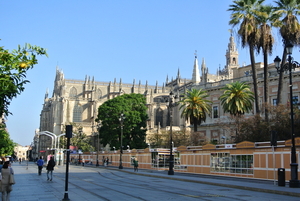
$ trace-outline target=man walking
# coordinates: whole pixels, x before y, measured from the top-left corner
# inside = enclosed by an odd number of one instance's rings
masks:
[[[51,176],[50,181],[52,181],[52,177],[55,164],[56,165],[54,160],[53,157],[54,156],[51,156],[49,161],[48,162],[46,169],[47,169],[47,179],[49,182],[49,172],[50,174],[50,178]]]
[[[41,158],[37,161],[38,171],[38,175],[41,175],[44,163],[43,158],[42,160],[42,156],[39,157]]]

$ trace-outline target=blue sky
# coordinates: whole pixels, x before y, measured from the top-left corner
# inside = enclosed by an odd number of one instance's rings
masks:
[[[145,85],[147,79],[149,85],[155,85],[156,81],[161,86],[165,81],[168,74],[169,79],[176,76],[179,68],[182,78],[191,79],[192,75],[194,55],[196,49],[200,62],[204,57],[210,73],[216,73],[217,68],[225,66],[225,55],[230,35],[228,22],[230,18],[230,12],[226,11],[232,2],[231,0],[153,0],[149,1],[143,0],[71,0],[57,0],[45,1],[35,0],[23,1],[12,0],[0,2],[1,24],[0,44],[9,50],[17,48],[18,44],[23,45],[27,43],[40,46],[47,49],[49,57],[39,57],[39,64],[29,71],[27,77],[30,81],[23,93],[13,100],[9,108],[13,115],[8,117],[7,124],[11,138],[16,142],[22,145],[30,145],[34,136],[35,129],[39,127],[39,120],[45,93],[48,88],[51,97],[57,65],[64,73],[66,79],[75,79],[84,80],[85,76],[94,76],[95,80],[108,82],[122,79],[122,83],[132,83],[133,79]],[[249,53],[247,49],[242,49],[238,41],[236,41],[239,52],[239,62],[241,66],[244,62],[249,65]],[[274,30],[275,41],[274,54],[269,58],[271,62],[276,55],[281,55],[281,40],[278,36],[278,31]],[[261,56],[257,56],[256,61],[262,61]]]

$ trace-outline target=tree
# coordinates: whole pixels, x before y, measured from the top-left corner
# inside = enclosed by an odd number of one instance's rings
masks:
[[[274,37],[273,39],[271,24],[278,18],[278,15],[274,15],[272,11],[273,11],[273,7],[270,5],[263,5],[261,6],[260,6],[256,13],[256,17],[259,23],[260,23],[259,28],[260,37],[257,46],[258,54],[262,48],[262,50],[264,62],[264,99],[265,105],[269,103],[269,96],[268,89],[269,85],[268,78],[269,77],[268,72],[268,55],[272,53],[274,41]],[[265,109],[265,121],[268,121],[268,111],[266,106]]]
[[[180,109],[184,109],[183,110],[181,114],[181,117],[185,118],[186,120],[190,120],[190,123],[194,126],[194,130],[196,133],[197,129],[197,125],[200,125],[202,121],[205,122],[207,115],[211,113],[211,108],[210,103],[212,102],[206,99],[208,96],[207,92],[201,89],[200,90],[194,89],[191,90],[188,90],[180,102],[181,104]]]
[[[14,148],[16,144],[11,140],[9,134],[6,129],[6,127],[4,123],[0,123],[0,158],[5,157],[7,155],[13,155],[14,153]]]
[[[300,0],[277,0],[279,1],[275,1],[276,6],[274,8],[274,13],[279,15],[278,20],[273,23],[273,25],[280,28],[280,33],[283,39],[283,42],[284,46],[289,42],[295,45],[295,44],[299,44],[300,32],[300,25],[296,16],[299,15],[300,11]],[[283,76],[283,72],[280,72],[279,77],[278,89],[277,94],[277,105],[281,104],[281,96],[282,88]],[[281,67],[285,64],[287,55],[286,49],[285,47],[283,51]]]
[[[240,118],[240,123],[239,134],[240,135],[236,136],[235,142],[250,141],[254,142],[269,141],[271,136],[271,131],[277,131],[277,141],[286,140],[291,139],[290,132],[291,123],[290,118],[290,109],[282,105],[277,106],[267,105],[270,117],[269,122],[264,121],[263,118],[258,115],[253,116],[248,118]],[[300,110],[297,108],[295,108],[295,133],[299,134],[300,130],[299,124],[300,120]]]
[[[224,92],[219,98],[224,111],[224,113],[228,112],[232,115],[236,116],[237,115],[239,116],[245,113],[245,112],[248,113],[252,110],[253,104],[252,104],[254,100],[253,92],[251,92],[249,85],[244,82],[241,82],[237,81],[237,82],[226,84],[226,86],[222,88]]]
[[[221,100],[221,104],[225,113],[228,112],[231,114],[231,118],[234,119],[236,126],[235,136],[237,137],[239,135],[240,125],[240,119],[241,115],[252,110],[252,103],[254,100],[253,92],[250,91],[249,85],[248,85],[244,82],[237,82],[239,81],[232,83],[228,84],[223,88],[224,92],[219,98]]]
[[[138,149],[148,147],[145,141],[146,137],[146,122],[148,118],[147,112],[146,101],[144,96],[140,94],[125,94],[107,101],[98,108],[98,116],[96,120],[102,122],[100,133],[100,141],[105,147],[108,143],[112,147],[121,147],[121,124],[119,119],[121,114],[125,114],[125,119],[123,123],[123,138],[122,145],[128,145],[132,148]]]
[[[26,78],[26,74],[27,70],[31,69],[39,62],[36,58],[37,55],[47,55],[46,50],[37,46],[32,46],[26,43],[24,47],[18,46],[18,50],[13,50],[10,52],[2,47],[0,47],[0,115],[5,114],[6,116],[10,114],[8,107],[10,104],[11,100],[21,93],[25,89],[24,85],[29,82]]]
[[[83,151],[84,152],[88,152],[96,150],[94,149],[96,148],[91,145],[91,137],[86,135],[83,131],[82,133],[82,127],[78,125],[75,123],[71,123],[72,126],[73,124],[73,132],[74,134],[70,140],[70,145],[74,146]],[[67,142],[66,138],[63,138],[60,142],[60,147],[66,147]]]
[[[258,26],[259,23],[256,18],[255,13],[265,0],[234,0],[234,4],[230,5],[228,11],[232,11],[231,19],[228,24],[235,26],[239,25],[238,35],[241,39],[243,48],[247,46],[249,47],[251,66],[254,91],[255,99],[255,103],[256,113],[260,113],[259,107],[258,96],[257,77],[256,73],[255,62],[254,51],[258,43],[259,37],[260,36]]]

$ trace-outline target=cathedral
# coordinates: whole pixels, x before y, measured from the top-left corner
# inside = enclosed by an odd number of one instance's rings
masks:
[[[57,68],[54,84],[53,94],[50,98],[48,92],[45,94],[43,107],[40,116],[40,126],[39,131],[48,131],[58,135],[64,131],[65,126],[73,122],[82,127],[84,133],[88,135],[95,135],[97,131],[95,119],[97,117],[98,107],[106,101],[123,94],[136,93],[143,94],[146,99],[149,118],[147,122],[148,135],[160,129],[169,129],[169,121],[168,108],[165,101],[171,91],[178,96],[193,88],[206,90],[209,96],[208,98],[212,103],[212,112],[207,118],[198,128],[198,133],[201,141],[207,141],[214,140],[220,143],[223,138],[230,140],[233,134],[219,126],[218,122],[224,122],[229,121],[228,115],[223,112],[219,99],[220,96],[223,92],[222,88],[228,83],[239,81],[243,81],[249,83],[253,91],[251,65],[239,66],[238,51],[233,37],[231,34],[225,55],[226,63],[223,68],[219,67],[216,74],[210,74],[204,58],[201,60],[201,64],[199,67],[197,54],[195,52],[194,64],[191,68],[191,79],[187,79],[181,78],[179,69],[175,79],[169,80],[167,76],[165,83],[160,87],[156,82],[155,86],[135,82],[128,84],[122,83],[122,79],[111,82],[102,82],[96,81],[94,77],[86,76],[84,80],[73,80],[65,79],[63,71]],[[270,104],[275,104],[277,95],[278,75],[273,63],[269,65],[269,96]],[[179,130],[191,127],[189,123],[182,118],[179,109],[180,106],[175,106],[173,113],[173,130]],[[256,63],[258,83],[259,105],[262,106],[263,100],[263,63]],[[293,84],[294,95],[297,100],[299,95],[299,73],[294,72]],[[283,86],[283,93],[288,93],[288,78],[285,74]],[[40,144],[40,150],[50,146],[49,144]],[[283,103],[288,102],[288,96],[283,95]],[[41,136],[40,141],[46,141],[47,136]],[[245,115],[253,115],[253,113]]]

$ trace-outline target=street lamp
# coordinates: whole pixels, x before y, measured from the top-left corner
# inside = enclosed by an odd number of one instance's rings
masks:
[[[123,148],[122,144],[123,138],[123,125],[125,117],[125,115],[123,114],[121,114],[119,119],[121,127],[121,135],[120,144],[121,142],[120,147],[120,160],[119,169],[123,169],[122,162],[122,158]]]
[[[177,97],[178,96],[174,96],[173,92],[171,91],[168,98],[167,103],[168,101],[168,105],[170,120],[170,151],[169,168],[168,175],[174,175],[174,171],[173,168],[174,164],[173,153],[173,147],[172,132],[173,116],[173,108],[177,105],[174,101]]]
[[[97,141],[97,153],[96,166],[99,166],[99,141],[100,131],[102,124],[100,120],[97,125],[98,130]]]
[[[291,114],[290,112],[291,118],[291,136],[292,140],[291,153],[291,165],[290,163],[291,169],[291,179],[289,182],[289,187],[299,187],[298,172],[297,173],[298,165],[296,159],[295,139],[294,126],[294,122],[293,103],[293,99],[292,78],[292,69],[295,69],[296,67],[300,67],[300,64],[296,61],[294,61],[292,57],[292,52],[293,46],[291,43],[287,43],[285,47],[288,55],[288,63],[286,63],[281,67],[280,63],[281,59],[277,56],[274,60],[275,66],[277,70],[278,73],[286,71],[289,71],[289,77],[290,97],[290,108]]]

